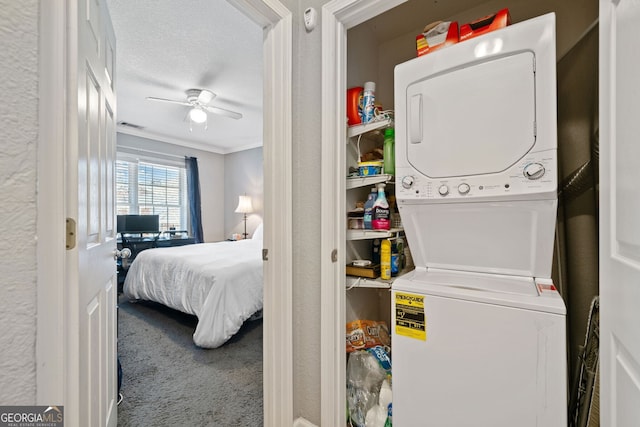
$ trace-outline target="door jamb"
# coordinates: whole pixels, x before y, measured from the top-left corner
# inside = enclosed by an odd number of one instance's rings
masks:
[[[264,28],[264,107],[264,146],[263,150],[265,203],[264,210],[264,247],[268,249],[268,261],[264,263],[264,341],[263,345],[264,383],[263,389],[264,425],[270,427],[293,425],[293,273],[292,266],[293,252],[292,155],[292,13],[277,0],[228,0]]]
[[[67,376],[65,366],[65,289],[64,285],[65,273],[65,179],[66,93],[67,88],[66,63],[67,56],[66,43],[66,28],[67,9],[66,2],[39,2],[39,81],[37,169],[37,277],[36,372],[36,404],[41,405],[64,404],[65,382]]]
[[[347,30],[407,1],[405,0],[333,0],[322,7],[322,110],[321,198],[322,202],[321,215],[321,369],[323,373],[321,384],[321,413],[322,427],[331,427],[345,424],[346,419],[345,408],[346,394],[345,319],[346,298],[345,291],[345,186],[344,172],[346,168],[345,159],[346,131],[345,127],[346,107],[345,103],[347,64]]]

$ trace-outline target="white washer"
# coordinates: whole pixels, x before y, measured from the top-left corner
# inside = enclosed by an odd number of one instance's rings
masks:
[[[549,282],[537,285],[530,279],[482,274],[418,269],[412,280],[399,282],[393,289],[394,328],[392,341],[393,381],[393,421],[396,426],[481,427],[549,427],[566,425],[565,307],[562,299]],[[415,331],[421,324],[425,329],[424,337],[416,336]]]
[[[557,204],[555,44],[555,14],[548,14],[477,37],[398,65],[395,72],[396,154],[396,197],[416,270],[397,279],[392,286],[393,421],[396,426],[485,426],[489,427],[538,426],[567,426],[565,305],[550,280]]]

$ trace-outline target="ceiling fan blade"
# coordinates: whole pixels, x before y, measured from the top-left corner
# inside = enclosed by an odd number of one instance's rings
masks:
[[[243,117],[244,116],[240,113],[216,107],[208,106],[204,106],[203,108],[209,112],[220,115],[235,119],[239,119]]]
[[[182,101],[173,100],[161,98],[151,97],[146,97],[147,100],[158,101],[163,102],[170,103],[187,106],[191,106],[192,104],[188,102]]]
[[[203,105],[206,105],[216,97],[216,94],[208,90],[204,89],[202,90],[201,90],[198,96],[197,101]]]

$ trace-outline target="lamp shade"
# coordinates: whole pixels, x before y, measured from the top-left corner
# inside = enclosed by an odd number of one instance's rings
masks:
[[[248,196],[239,196],[239,202],[237,207],[235,211],[237,213],[248,213],[252,212],[252,207],[251,198]]]

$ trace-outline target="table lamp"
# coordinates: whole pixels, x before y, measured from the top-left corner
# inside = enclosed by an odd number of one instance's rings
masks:
[[[247,213],[252,213],[252,205],[250,196],[242,195],[239,198],[239,202],[237,207],[235,211],[237,213],[243,213],[244,217],[244,228],[243,239],[245,239],[249,236],[246,230],[247,217]]]

